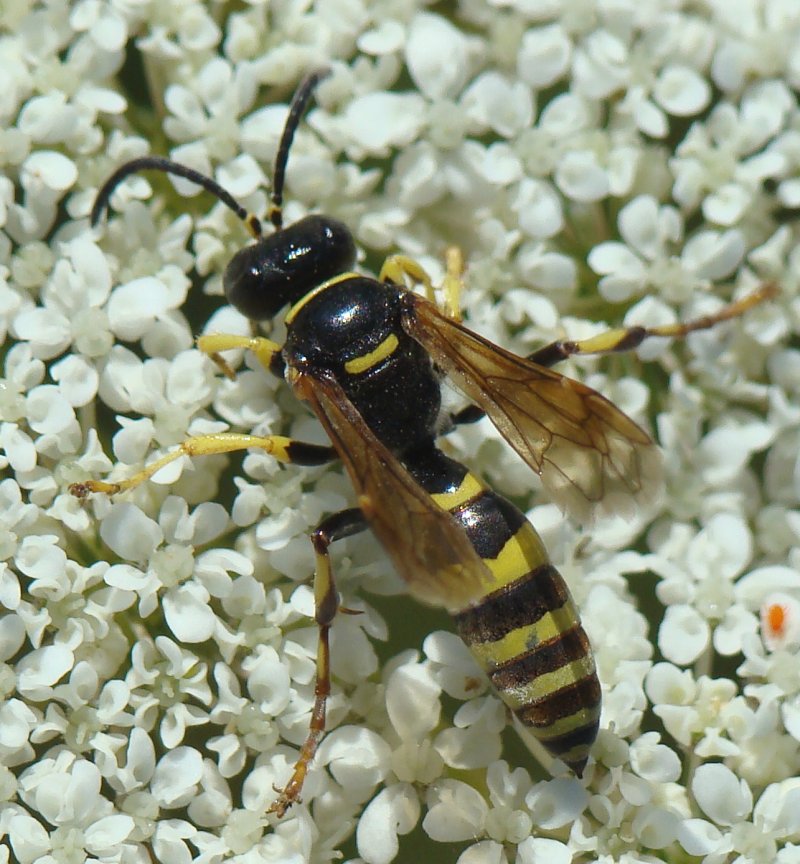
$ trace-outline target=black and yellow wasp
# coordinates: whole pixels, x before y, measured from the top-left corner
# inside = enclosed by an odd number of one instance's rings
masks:
[[[257,241],[238,252],[226,267],[223,283],[229,302],[252,321],[269,321],[289,304],[283,347],[261,336],[206,335],[197,344],[232,376],[219,352],[234,348],[251,348],[265,369],[286,379],[297,396],[310,404],[334,446],[319,446],[282,437],[228,433],[194,437],[129,478],[115,483],[89,480],[70,487],[79,498],[93,492],[116,493],[139,484],[175,458],[260,448],[281,461],[313,466],[341,458],[355,488],[357,506],[324,518],[310,537],[316,554],[315,595],[319,638],[315,700],[308,734],[291,777],[270,810],[282,815],[299,797],[306,773],[325,728],[325,707],[330,688],[329,630],[339,606],[329,559],[329,544],[370,527],[416,598],[444,608],[453,616],[458,631],[508,707],[552,754],[581,776],[598,730],[602,694],[590,645],[565,582],[550,562],[538,534],[518,509],[437,447],[436,438],[455,426],[489,416],[505,438],[538,475],[553,500],[573,516],[584,520],[597,511],[620,512],[655,495],[661,483],[661,454],[647,433],[600,394],[547,368],[571,355],[632,350],[649,336],[679,337],[738,315],[775,292],[766,287],[712,316],[681,325],[616,330],[583,342],[554,342],[523,360],[461,326],[456,301],[462,271],[458,250],[449,250],[443,309],[436,305],[430,280],[420,265],[402,256],[389,257],[377,279],[353,271],[357,252],[352,234],[339,220],[312,214],[285,228],[281,220],[285,167],[296,129],[323,71],[307,76],[293,98],[277,153],[269,217],[275,230],[263,237],[259,221],[213,180],[170,160],[147,156],[122,165],[100,189],[91,217],[96,224],[119,183],[134,172],[151,168],[190,179],[212,193],[243,220]],[[452,415],[441,410],[441,380],[446,375],[474,403]],[[406,283],[423,284],[428,297],[412,292]]]

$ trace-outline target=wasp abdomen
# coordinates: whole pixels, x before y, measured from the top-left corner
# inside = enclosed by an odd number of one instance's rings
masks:
[[[563,578],[550,563],[545,561],[500,587],[454,617],[459,634],[488,675],[499,695],[520,720],[552,754],[562,760],[580,777],[598,731],[601,691],[589,642]],[[509,542],[528,544],[522,534],[536,535],[527,523]]]
[[[430,450],[409,460],[409,470],[432,497],[459,522],[492,576],[484,596],[453,616],[460,636],[474,655],[505,703],[553,755],[559,757],[580,777],[598,730],[601,694],[591,648],[565,581],[550,561],[538,535],[522,513],[506,499],[492,491],[466,469],[437,450]]]

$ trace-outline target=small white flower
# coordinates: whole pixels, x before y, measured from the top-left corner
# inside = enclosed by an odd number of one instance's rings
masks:
[[[532,836],[525,839],[518,847],[518,859],[521,864],[570,864],[573,860],[573,854],[567,845],[557,840]]]
[[[528,29],[524,33],[517,58],[517,71],[521,78],[536,89],[541,89],[551,86],[558,80],[564,76],[568,69],[572,51],[572,45],[566,32],[560,24]]]
[[[387,683],[386,700],[388,715],[393,726],[402,739],[418,740],[433,730],[438,722],[440,707],[439,701],[440,689],[433,679],[429,671],[422,666],[414,664],[406,664],[395,671]]]
[[[405,50],[406,65],[416,86],[423,95],[432,100],[455,97],[460,93],[467,80],[470,70],[471,54],[475,53],[476,43],[441,16],[422,12],[414,16],[408,29]]]
[[[596,201],[606,196],[609,191],[609,181],[606,173],[598,161],[595,153],[587,150],[568,152],[559,163],[556,169],[555,178],[556,183],[563,194],[572,200],[583,203]]]
[[[423,100],[416,94],[373,93],[358,97],[351,102],[341,116],[332,122],[340,135],[346,136],[348,153],[385,156],[391,147],[402,148],[412,143],[420,133],[424,117]]]
[[[169,820],[160,820],[153,831],[152,838],[153,850],[156,856],[162,860],[180,860],[192,854],[192,847],[188,841],[194,840],[199,830],[185,820],[171,819]]]
[[[184,746],[176,748],[162,757],[157,763],[150,788],[159,805],[167,809],[172,809],[184,806],[191,800],[202,777],[203,765],[200,753],[196,749]]]
[[[512,83],[499,73],[490,71],[480,74],[463,93],[462,103],[472,121],[481,129],[491,129],[504,138],[511,138],[530,126],[533,115],[533,107],[530,89],[521,82]]]
[[[163,533],[157,524],[132,504],[123,502],[112,507],[108,517],[104,520],[101,535],[104,542],[122,558],[140,562],[145,561],[153,552],[163,539]]]
[[[324,740],[316,757],[319,765],[327,765],[333,777],[343,789],[349,800],[365,801],[372,793],[377,785],[385,780],[389,774],[391,763],[391,752],[388,743],[375,732],[357,727],[345,726],[333,730]]]
[[[693,607],[676,605],[667,609],[662,623],[659,629],[659,649],[667,659],[679,665],[687,665],[697,659],[702,652],[707,648],[710,641],[710,630],[707,623]]]
[[[681,820],[676,813],[662,807],[650,806],[643,806],[638,809],[632,824],[632,830],[643,846],[654,849],[665,849],[676,841],[681,822]]]
[[[530,810],[534,824],[544,830],[553,830],[570,824],[578,819],[589,803],[589,795],[576,778],[558,779],[540,782],[526,795],[525,802]]]
[[[573,76],[578,90],[591,99],[600,99],[605,98],[624,86],[629,73],[625,65],[627,58],[627,51],[624,43],[607,30],[599,29],[588,36],[580,47],[576,48],[573,65]]]
[[[364,32],[359,36],[357,44],[360,50],[366,54],[378,56],[394,53],[402,48],[405,37],[405,29],[395,20],[386,20],[379,23],[373,29]],[[413,62],[407,57],[407,62],[410,68]]]
[[[51,847],[46,829],[42,824],[23,809],[18,806],[8,811],[8,815],[5,822],[11,848],[20,861],[31,861],[39,859],[47,853]]]
[[[507,723],[504,708],[495,697],[490,696],[482,699],[475,699],[467,703],[458,710],[453,721],[456,728],[445,730],[436,737],[435,744],[436,748],[446,763],[452,767],[464,769],[484,767],[501,756],[502,748],[500,734]]]
[[[758,156],[754,155],[770,137],[776,135],[784,125],[791,104],[785,84],[777,82],[764,82],[745,93],[740,112],[730,104],[723,103],[714,108],[706,124],[696,125],[678,149],[678,157],[671,162],[677,179],[672,193],[684,207],[693,208],[707,192],[712,192],[702,201],[705,218],[724,226],[737,224],[751,207],[756,188],[767,179],[781,175],[785,169],[785,159],[777,147]]]
[[[633,743],[630,750],[630,758],[631,766],[638,775],[646,780],[656,783],[669,783],[679,780],[681,768],[680,760],[677,754],[667,746],[659,743],[659,736],[655,733],[646,733]]]
[[[261,707],[266,713],[276,716],[282,713],[288,704],[290,696],[290,681],[288,671],[276,652],[273,648],[266,646],[259,651],[253,653],[245,662],[245,668],[248,673],[247,685],[250,695]]]
[[[129,816],[115,813],[110,802],[101,795],[101,777],[95,765],[62,752],[58,757],[45,759],[35,768],[28,771],[21,781],[21,796],[27,805],[46,816],[48,822],[56,828],[49,839],[35,831],[30,835],[46,848],[55,851],[60,845],[59,834],[71,833],[81,853],[102,857],[125,848],[125,841],[134,830],[134,822]],[[23,829],[23,823],[13,827]],[[26,823],[24,827],[32,827]]]
[[[428,811],[423,820],[423,829],[431,838],[440,842],[454,842],[473,838],[481,833],[488,810],[486,802],[477,790],[463,782],[443,779],[430,787],[427,801]]]
[[[409,785],[399,784],[384,789],[369,804],[359,820],[356,836],[359,853],[368,864],[388,864],[397,856],[399,849],[398,835],[408,834],[419,821],[420,807],[418,799]]]
[[[526,179],[519,184],[512,207],[518,214],[519,226],[527,236],[538,238],[550,238],[559,232],[563,226],[563,214],[561,202],[552,186],[542,180]]]
[[[544,244],[536,243],[524,243],[520,248],[517,260],[520,275],[526,283],[544,292],[559,296],[573,293],[577,285],[577,267],[573,260],[559,253],[548,251]],[[547,321],[540,316],[531,316],[533,321],[541,321],[543,327],[547,327]],[[536,305],[536,298],[526,298],[531,304]],[[545,303],[544,299],[540,298],[541,302]]]
[[[694,70],[688,67],[675,65],[666,67],[662,69],[654,88],[654,98],[668,113],[678,116],[691,116],[699,113],[707,106],[711,93],[711,89],[707,81]]]
[[[732,850],[764,864],[775,859],[778,840],[798,831],[797,807],[800,802],[800,791],[795,780],[769,786],[754,807],[752,792],[745,781],[739,780],[726,766],[715,764],[698,766],[692,785],[692,791],[700,807],[715,825],[704,824],[699,820],[694,820],[680,831],[681,843],[689,854],[706,854],[711,850],[722,854]],[[753,822],[748,821],[752,811]]]
[[[16,699],[10,699],[0,709],[0,730],[0,748],[6,757],[16,753],[21,756],[28,742],[30,734],[39,722],[39,718],[23,701]],[[29,754],[25,755],[30,758]]]

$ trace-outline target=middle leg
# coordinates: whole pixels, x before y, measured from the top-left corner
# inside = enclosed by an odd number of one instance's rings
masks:
[[[282,462],[310,466],[325,464],[339,457],[333,446],[317,445],[277,435],[264,436],[236,433],[218,433],[187,438],[174,450],[154,461],[127,479],[114,482],[87,480],[71,484],[69,490],[75,497],[83,498],[92,493],[100,492],[111,495],[134,488],[151,477],[162,468],[183,456],[217,455],[253,448],[262,450]]]

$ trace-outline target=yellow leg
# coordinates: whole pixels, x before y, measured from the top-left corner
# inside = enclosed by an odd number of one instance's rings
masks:
[[[452,319],[458,322],[462,320],[461,309],[461,295],[464,283],[463,276],[465,267],[460,247],[451,246],[446,249],[445,255],[446,273],[441,287],[443,295],[442,302],[444,312]]]
[[[692,332],[709,329],[719,323],[741,316],[754,307],[768,300],[775,299],[780,293],[778,286],[773,283],[767,283],[739,300],[728,305],[715,314],[704,316],[688,322],[658,327],[648,328],[648,336],[656,336],[682,338]]]
[[[293,803],[301,801],[300,794],[312,761],[325,730],[326,714],[326,702],[331,690],[329,634],[332,621],[335,616],[338,600],[334,586],[327,552],[322,553],[316,552],[316,571],[314,583],[315,602],[317,611],[316,615],[319,631],[316,665],[315,697],[311,715],[308,734],[302,746],[290,780],[280,792],[278,797],[268,810],[282,817]],[[320,609],[330,609],[325,620],[320,620]]]
[[[301,800],[300,794],[313,758],[325,731],[326,717],[326,703],[331,690],[331,674],[329,638],[331,625],[339,609],[339,602],[331,567],[328,548],[332,542],[365,529],[368,523],[359,509],[350,509],[333,514],[325,519],[310,536],[315,552],[316,567],[314,583],[315,607],[315,619],[319,628],[319,636],[316,663],[315,697],[307,736],[288,782],[279,795],[268,811],[282,817],[291,805]]]
[[[386,258],[379,273],[379,280],[384,282],[388,281],[398,285],[406,285],[406,279],[422,285],[425,291],[425,298],[435,303],[435,297],[433,285],[430,276],[420,264],[413,259],[405,255],[395,254]]]
[[[585,340],[577,341],[558,341],[545,346],[527,357],[539,365],[550,366],[571,356],[623,352],[635,349],[647,339],[652,337],[685,338],[690,333],[711,328],[722,322],[741,316],[754,307],[777,296],[779,291],[776,285],[770,283],[763,286],[745,297],[722,308],[719,312],[686,322],[649,328],[637,326],[613,329]]]
[[[435,290],[429,275],[419,263],[409,257],[402,255],[392,255],[385,260],[379,275],[379,281],[387,281],[400,285],[405,285],[408,279],[423,286],[426,299],[436,304]],[[445,252],[446,272],[441,288],[443,296],[441,305],[445,314],[457,321],[461,321],[460,299],[463,283],[463,257],[459,247],[451,246]]]
[[[336,458],[336,451],[331,447],[310,444],[282,436],[258,436],[235,433],[219,433],[192,437],[183,442],[177,449],[156,460],[129,478],[115,482],[88,480],[71,484],[69,488],[71,494],[79,498],[85,498],[88,494],[100,492],[111,495],[134,488],[150,478],[159,470],[182,456],[198,456],[223,454],[251,448],[261,449],[282,462],[309,465],[323,464]]]
[[[220,352],[233,349],[246,349],[253,352],[263,367],[270,371],[276,372],[275,365],[281,355],[281,346],[265,337],[234,335],[236,334],[210,334],[198,337],[196,341],[197,347],[201,352],[206,353],[228,378],[235,379],[235,373],[225,359],[221,357]]]

